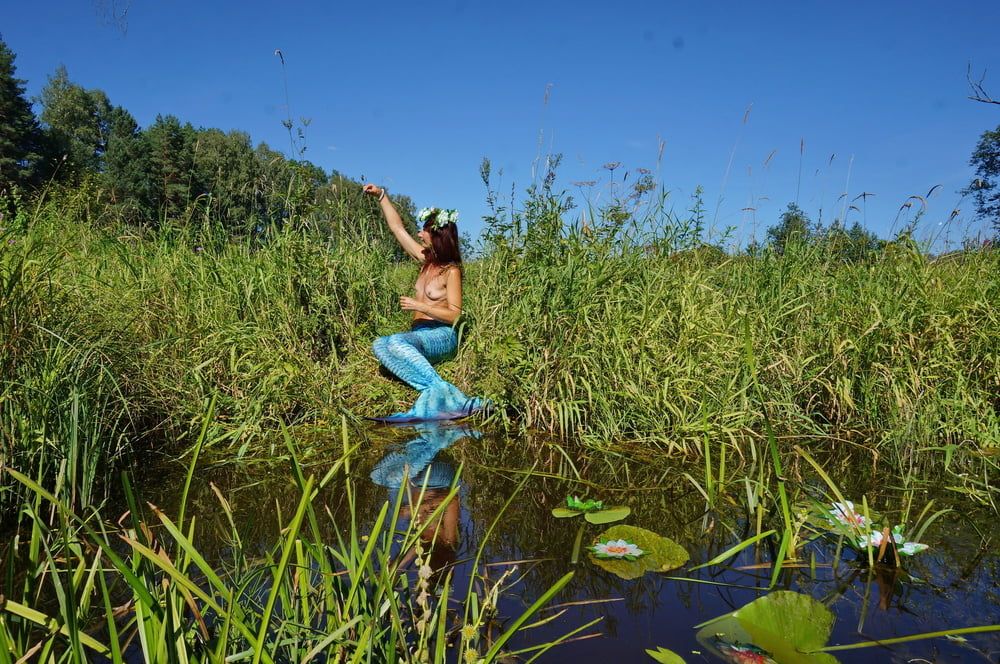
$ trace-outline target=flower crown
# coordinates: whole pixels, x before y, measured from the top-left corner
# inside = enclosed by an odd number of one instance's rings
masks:
[[[421,209],[418,214],[418,218],[421,222],[425,222],[430,218],[436,214],[434,221],[431,227],[437,230],[443,229],[446,225],[457,223],[458,217],[458,212],[454,209],[444,209],[433,207]]]

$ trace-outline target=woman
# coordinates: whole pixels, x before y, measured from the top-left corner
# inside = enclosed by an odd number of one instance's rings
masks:
[[[411,410],[377,419],[392,422],[452,419],[466,416],[483,406],[480,399],[467,397],[455,386],[443,380],[433,368],[431,364],[453,355],[457,347],[457,336],[454,326],[462,311],[462,273],[458,234],[456,226],[457,211],[427,208],[420,211],[419,220],[424,223],[416,241],[406,231],[400,216],[387,195],[385,188],[369,183],[364,186],[364,192],[377,198],[389,228],[403,249],[413,258],[422,263],[413,298],[404,296],[400,298],[401,309],[414,312],[411,331],[377,338],[373,344],[374,354],[387,369],[420,392]]]

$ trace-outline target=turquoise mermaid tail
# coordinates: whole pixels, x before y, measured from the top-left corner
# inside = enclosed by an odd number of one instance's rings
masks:
[[[373,420],[392,423],[457,419],[467,416],[484,407],[483,399],[467,397],[455,386],[442,379],[432,366],[432,362],[440,361],[453,355],[457,347],[457,336],[452,326],[434,321],[418,321],[411,331],[378,338],[373,343],[374,354],[389,371],[421,393],[409,410]]]

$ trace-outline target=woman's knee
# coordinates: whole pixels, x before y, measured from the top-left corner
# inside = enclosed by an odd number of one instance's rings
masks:
[[[381,359],[387,355],[389,351],[389,341],[390,337],[386,336],[375,338],[372,344],[372,351],[377,358]]]
[[[376,338],[372,345],[374,354],[381,360],[393,357],[399,357],[406,354],[408,351],[417,350],[405,337],[402,333],[398,333],[392,335]]]

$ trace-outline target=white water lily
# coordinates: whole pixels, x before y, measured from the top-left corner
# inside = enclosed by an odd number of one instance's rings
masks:
[[[902,555],[912,556],[929,548],[928,545],[914,542],[906,542],[901,546],[897,547],[897,551]]]
[[[420,209],[418,213],[418,219],[421,221],[425,221],[433,212],[436,209],[425,207]]]
[[[638,558],[646,553],[635,544],[623,539],[605,541],[592,545],[591,549],[598,557],[615,558]]]

